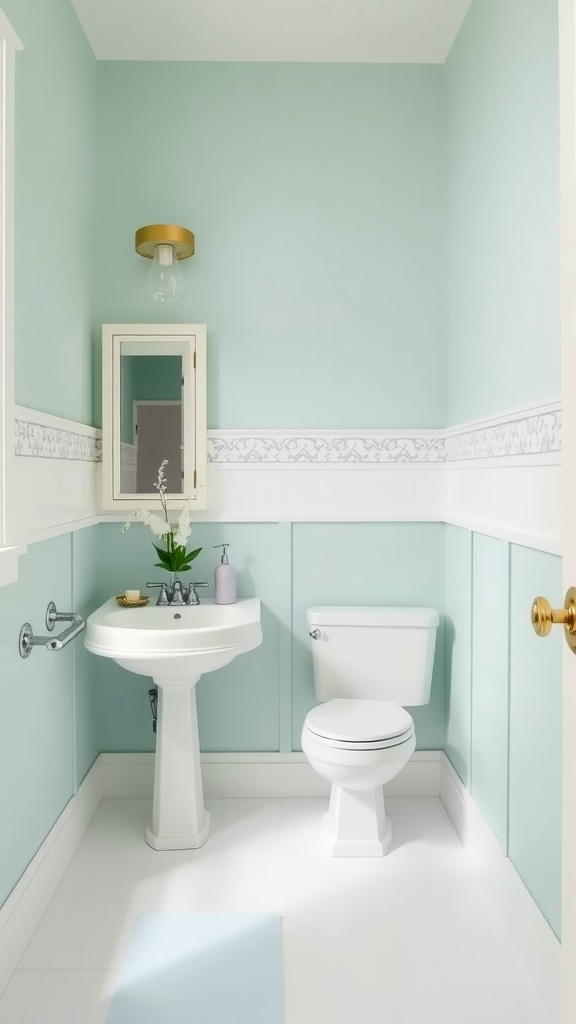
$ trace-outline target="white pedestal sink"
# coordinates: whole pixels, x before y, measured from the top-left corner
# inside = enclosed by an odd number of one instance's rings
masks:
[[[87,649],[95,654],[110,658],[130,671],[152,677],[159,692],[157,738],[152,819],[146,831],[146,842],[156,850],[191,849],[204,845],[209,833],[209,815],[204,806],[200,762],[195,686],[202,674],[221,668],[240,654],[256,648],[262,641],[259,598],[240,599],[235,605],[217,605],[208,601],[196,606],[149,606],[123,609],[113,597],[88,617],[84,641]]]

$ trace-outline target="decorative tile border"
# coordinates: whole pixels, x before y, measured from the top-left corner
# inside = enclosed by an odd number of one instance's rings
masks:
[[[284,466],[323,466],[440,465],[447,462],[533,456],[561,452],[561,408],[558,402],[526,411],[449,430],[427,431],[264,431],[208,431],[208,461],[215,466],[247,467]],[[20,456],[93,462],[101,462],[101,439],[99,430],[21,408],[15,420],[15,453]]]
[[[19,456],[93,462],[101,462],[101,438],[94,435],[87,434],[20,419],[16,418],[15,423],[15,454]]]
[[[445,457],[445,439],[436,432],[424,432],[420,435],[400,435],[396,432],[352,433],[348,434],[318,431],[304,434],[274,433],[266,431],[241,434],[237,432],[211,431],[208,437],[208,458],[212,464],[253,465],[316,465],[329,464],[352,465],[442,463]]]
[[[561,451],[561,409],[559,404],[554,407],[509,419],[505,419],[474,428],[448,433],[446,440],[446,461],[474,460],[547,454]]]

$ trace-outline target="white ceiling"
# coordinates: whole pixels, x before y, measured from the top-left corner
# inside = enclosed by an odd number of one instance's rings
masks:
[[[443,63],[472,0],[71,0],[96,57],[103,60],[262,61],[414,63]]]

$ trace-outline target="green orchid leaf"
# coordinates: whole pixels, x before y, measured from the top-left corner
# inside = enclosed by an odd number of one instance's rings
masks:
[[[169,559],[161,559],[160,563],[164,569],[165,569],[170,572],[170,571],[174,571],[173,562]]]
[[[167,551],[153,544],[153,546],[156,551],[158,556],[163,562],[168,563],[171,561],[171,554]]]
[[[197,557],[200,553],[202,550],[202,548],[199,548],[195,550],[187,553],[186,556],[186,561],[191,561]]]

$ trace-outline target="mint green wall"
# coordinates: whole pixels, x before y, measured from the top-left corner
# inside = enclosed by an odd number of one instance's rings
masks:
[[[555,556],[447,526],[446,595],[447,637],[454,634],[454,646],[447,642],[446,751],[479,808],[557,935],[560,931],[562,670],[561,665],[562,636],[558,633],[543,641],[535,636],[530,621],[530,606],[537,593],[561,599],[561,560]]]
[[[510,787],[509,856],[555,932],[560,932],[562,748],[562,659],[564,640],[561,629],[557,629],[545,640],[538,638],[531,627],[529,613],[532,600],[538,594],[547,595],[560,608],[563,598],[561,558],[513,545],[511,550],[510,751]]]
[[[134,229],[157,221],[183,223],[196,233],[196,255],[182,266],[187,293],[168,318],[208,324],[208,414],[210,427],[431,427],[442,423],[444,317],[442,195],[441,68],[432,66],[103,62],[99,67],[99,208],[100,250],[97,307],[102,322],[158,321],[167,314],[146,296],[147,262],[134,253]]]
[[[4,900],[39,847],[99,751],[96,684],[94,659],[84,657],[80,643],[74,643],[57,653],[36,647],[28,659],[21,659],[18,650],[18,637],[23,624],[29,620],[36,634],[44,634],[46,607],[52,599],[60,610],[69,610],[73,602],[80,611],[95,607],[89,581],[94,579],[94,564],[91,551],[96,532],[94,528],[31,545],[26,555],[20,559],[20,578],[18,582],[0,589],[0,704],[2,721],[0,751],[0,815],[4,840],[0,844],[0,903]]]
[[[2,0],[2,6],[25,48],[16,57],[15,338],[15,396],[19,404],[86,423],[93,423],[93,366],[92,341],[93,269],[96,259],[96,162],[97,64],[68,0]]]
[[[74,699],[76,758],[76,783],[80,782],[100,752],[98,665],[94,656],[85,649],[83,637],[72,644],[74,656]],[[80,530],[71,535],[72,567],[71,608],[85,618],[99,605],[96,589],[97,564],[101,553],[98,543],[99,527]]]
[[[16,57],[15,332],[15,395],[17,403],[82,422],[92,422],[92,298],[96,211],[96,63],[68,0],[2,0],[2,7],[25,47]],[[0,745],[0,815],[6,840],[0,844],[0,902],[8,895],[99,752],[95,666],[77,642],[56,655],[37,648],[26,661],[18,655],[17,643],[21,626],[29,620],[37,633],[44,634],[46,606],[53,599],[59,609],[85,611],[93,608],[93,544],[97,533],[94,529],[31,545],[20,559],[20,581],[0,590],[0,706],[2,710],[2,741]]]
[[[213,572],[219,557],[212,544],[230,542],[230,558],[238,572],[238,595],[261,597],[264,641],[261,647],[201,681],[198,688],[199,725],[202,749],[209,751],[299,751],[301,729],[306,713],[314,703],[306,608],[314,603],[375,603],[426,604],[443,611],[444,530],[441,524],[195,524],[193,542],[204,549],[194,563],[193,579],[210,581],[209,595],[213,594]],[[126,672],[103,658],[98,668],[101,688],[101,743],[104,750],[150,750],[154,744],[147,701],[150,680]],[[154,555],[148,530],[139,523],[123,534],[118,523],[99,526],[98,593],[100,601],[131,586],[144,590],[147,581],[159,579],[159,570],[153,569]],[[414,710],[418,747],[438,749],[443,740],[443,628],[439,630],[431,704]]]
[[[505,851],[507,844],[508,806],[508,765],[509,705],[508,682],[509,670],[510,544],[475,533],[473,540],[472,639],[471,793],[476,803]],[[529,624],[522,590],[518,594],[518,612]]]
[[[446,620],[446,698],[445,751],[464,783],[468,784],[470,779],[471,709],[471,649],[472,611],[472,536],[470,532],[456,527],[446,527],[445,596]]]
[[[557,2],[551,0],[474,0],[445,66],[443,79],[446,134],[446,167],[445,186],[448,250],[447,272],[448,324],[445,363],[448,384],[447,423],[455,424],[559,396],[560,388],[559,296],[559,156]]]

